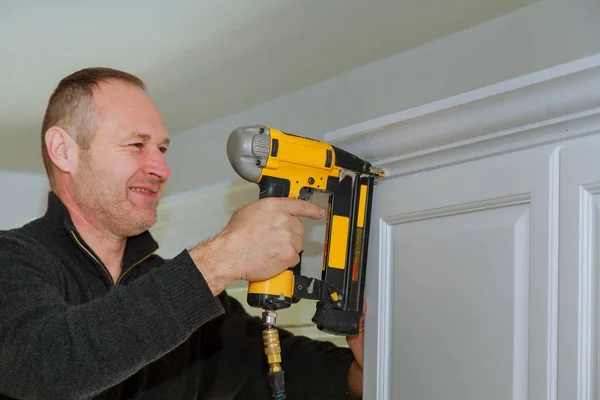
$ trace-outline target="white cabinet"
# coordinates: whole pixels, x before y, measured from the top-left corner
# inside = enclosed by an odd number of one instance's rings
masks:
[[[556,248],[549,239],[556,220],[550,216],[557,194],[553,183],[559,158],[553,147],[546,146],[388,180],[378,184],[374,218],[379,222],[379,243],[372,242],[378,249],[386,279],[378,281],[386,285],[384,293],[390,306],[385,316],[388,339],[389,362],[387,369],[389,398],[417,400],[441,399],[450,400],[493,400],[547,398],[546,392],[556,360],[552,350],[556,344]],[[376,289],[371,285],[370,298]]]
[[[560,184],[559,277],[559,308],[558,399],[598,399],[600,394],[598,386],[599,373],[598,366],[598,311],[598,272],[599,228],[600,182],[600,135],[565,145],[561,151]]]
[[[379,400],[596,400],[600,398],[599,294],[600,172],[600,58],[596,57],[594,63],[559,68],[498,86],[448,99],[446,104],[438,103],[357,125],[328,135],[334,144],[370,160],[387,171],[388,177],[378,184],[375,191],[367,285],[367,315],[364,388],[365,398]]]
[[[368,285],[369,302],[379,302],[380,309],[369,308],[370,321],[379,321],[368,326],[367,361],[378,373],[367,377],[367,391],[386,393],[377,398],[421,400],[438,399],[453,400],[598,399],[598,393],[598,239],[600,196],[600,139],[598,135],[518,151],[387,180],[376,186],[371,266],[378,265],[371,273]]]

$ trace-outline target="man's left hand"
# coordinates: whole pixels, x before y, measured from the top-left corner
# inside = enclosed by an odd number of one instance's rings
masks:
[[[363,367],[364,345],[364,323],[367,310],[367,305],[365,300],[364,307],[364,311],[359,324],[359,331],[356,335],[348,336],[346,338],[348,344],[354,356],[354,360],[350,367],[349,376],[349,383],[352,394],[356,396],[362,396],[363,388]]]

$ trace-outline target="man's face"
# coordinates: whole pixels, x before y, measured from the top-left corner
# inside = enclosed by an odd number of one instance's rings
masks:
[[[170,174],[164,155],[168,145],[169,138],[159,112],[152,100],[140,88],[123,83],[113,82],[109,84],[102,84],[94,93],[94,101],[97,113],[97,127],[90,149],[82,154],[76,170],[73,174],[73,196],[87,218],[91,219],[113,234],[124,236],[136,235],[151,227],[156,221],[158,203]]]

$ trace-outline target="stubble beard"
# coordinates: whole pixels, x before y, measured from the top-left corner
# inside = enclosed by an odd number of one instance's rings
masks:
[[[105,239],[116,240],[140,234],[147,230],[155,223],[158,200],[153,203],[154,212],[151,218],[147,212],[141,212],[128,200],[129,189],[125,182],[123,187],[119,187],[120,181],[109,176],[105,176],[100,169],[93,167],[89,158],[82,160],[80,169],[74,177],[74,199],[86,219]]]

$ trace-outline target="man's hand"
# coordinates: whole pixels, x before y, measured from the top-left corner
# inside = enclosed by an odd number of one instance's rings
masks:
[[[367,305],[365,300],[364,305],[364,310],[363,315],[360,320],[359,331],[356,335],[347,336],[346,340],[354,356],[354,360],[349,371],[349,384],[351,392],[354,396],[361,397],[363,393],[363,367],[364,345],[364,323],[367,310]]]
[[[315,204],[302,200],[285,198],[265,198],[257,200],[236,210],[224,230],[212,239],[190,250],[190,254],[215,296],[235,280],[259,281],[268,279],[296,265],[300,260],[299,254],[303,249],[303,238],[304,226],[299,217],[307,217],[313,219],[320,219],[324,217],[324,210]]]

